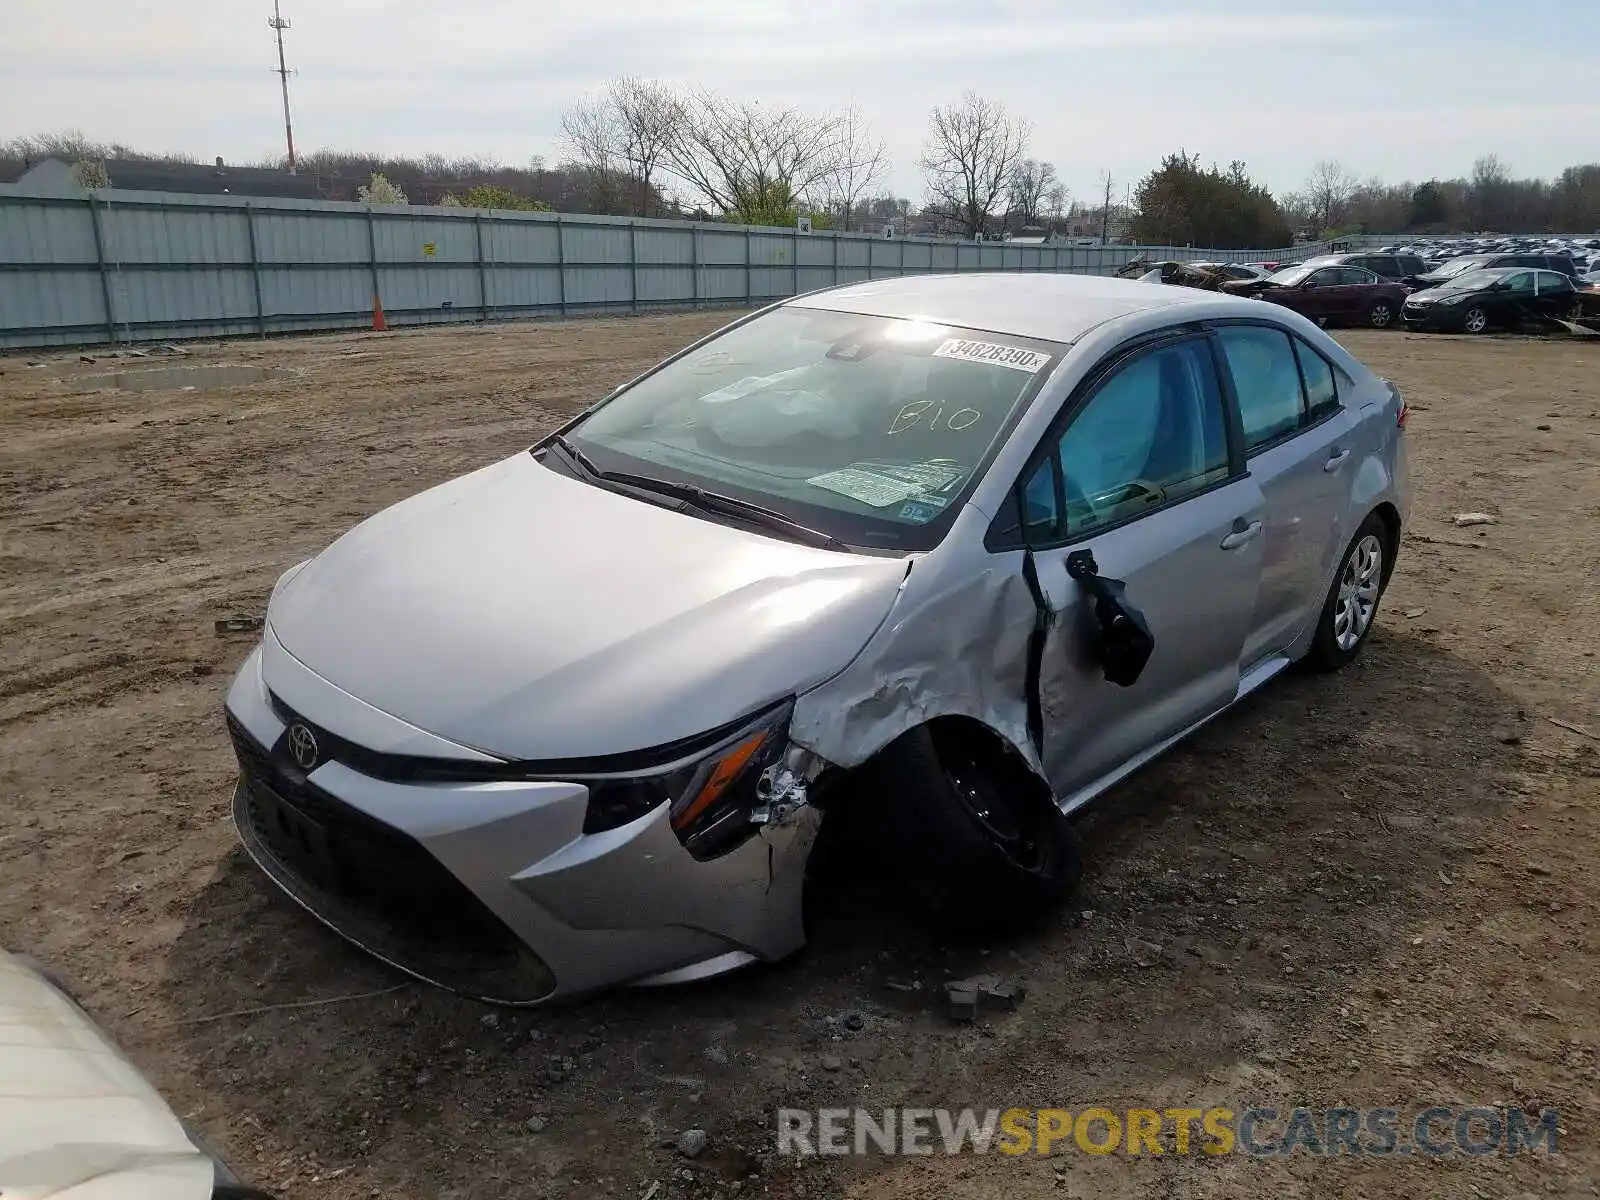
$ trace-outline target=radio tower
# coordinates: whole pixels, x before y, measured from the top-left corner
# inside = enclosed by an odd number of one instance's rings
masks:
[[[276,72],[280,75],[288,156],[288,170],[291,175],[297,172],[290,111],[288,80],[290,72],[286,65],[283,38],[284,31],[291,27],[291,21],[282,17],[280,9],[280,0],[274,0],[274,13],[267,23],[274,30],[276,35],[279,64]]]

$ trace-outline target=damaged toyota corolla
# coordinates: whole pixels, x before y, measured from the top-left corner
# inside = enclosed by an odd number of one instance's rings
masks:
[[[1361,649],[1390,575],[1408,505],[1401,396],[1301,315],[1240,298],[1101,278],[986,274],[872,281],[800,296],[740,319],[627,384],[533,447],[383,510],[280,578],[269,601],[263,637],[230,689],[226,718],[242,769],[233,810],[247,852],[282,889],[338,933],[407,973],[483,1000],[530,1005],[615,985],[683,981],[790,954],[804,943],[801,902],[806,861],[825,813],[870,804],[899,861],[967,917],[1011,915],[1064,898],[1079,872],[1070,816],[1084,804],[1298,659],[1338,668]]]

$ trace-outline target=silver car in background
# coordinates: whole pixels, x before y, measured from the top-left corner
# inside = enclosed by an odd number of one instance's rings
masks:
[[[232,683],[226,717],[241,766],[234,815],[247,851],[272,879],[327,925],[396,967],[475,998],[528,1005],[619,984],[685,981],[800,948],[804,866],[824,814],[855,805],[942,910],[982,923],[1063,899],[1078,877],[1071,813],[1300,658],[1338,668],[1362,648],[1392,568],[1408,506],[1402,397],[1302,316],[1217,293],[1087,277],[984,274],[871,281],[798,297],[738,320],[615,392],[536,446],[388,508],[280,578],[269,603],[263,640]]]

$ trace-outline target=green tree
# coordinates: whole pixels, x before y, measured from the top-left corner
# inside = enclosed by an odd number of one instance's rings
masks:
[[[523,196],[507,188],[489,185],[478,185],[467,189],[460,199],[462,205],[475,208],[526,211],[551,211],[550,205]]]
[[[73,180],[78,186],[87,190],[91,190],[109,187],[111,182],[105,163],[99,160],[81,159],[72,164],[70,169]]]
[[[369,182],[357,188],[356,195],[358,202],[385,205],[408,205],[408,198],[402,190],[382,174],[374,173],[369,177]]]
[[[1215,165],[1202,170],[1198,158],[1181,151],[1168,157],[1135,188],[1134,201],[1137,214],[1132,229],[1133,238],[1141,243],[1225,249],[1265,248],[1287,246],[1292,238],[1282,212],[1268,189],[1250,179],[1244,163],[1233,161],[1225,173]]]
[[[1444,195],[1437,181],[1430,180],[1417,186],[1412,193],[1407,224],[1408,229],[1422,229],[1444,225],[1448,219],[1448,211]]]

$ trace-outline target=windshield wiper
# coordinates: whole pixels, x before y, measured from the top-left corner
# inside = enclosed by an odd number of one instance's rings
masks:
[[[556,433],[549,441],[557,447],[584,472],[595,477],[601,477],[602,473],[589,457],[562,433]]]
[[[603,471],[597,476],[605,481],[682,500],[691,505],[706,511],[734,517],[786,535],[792,539],[828,549],[849,550],[847,545],[831,535],[796,521],[779,512],[754,503],[707,490],[696,485],[680,483],[625,472]]]
[[[848,546],[831,535],[798,522],[772,509],[691,485],[628,473],[602,470],[564,434],[557,433],[549,441],[558,448],[586,474],[597,480],[640,491],[648,492],[679,500],[706,511],[732,516],[786,535],[792,539],[829,549],[848,550]]]

